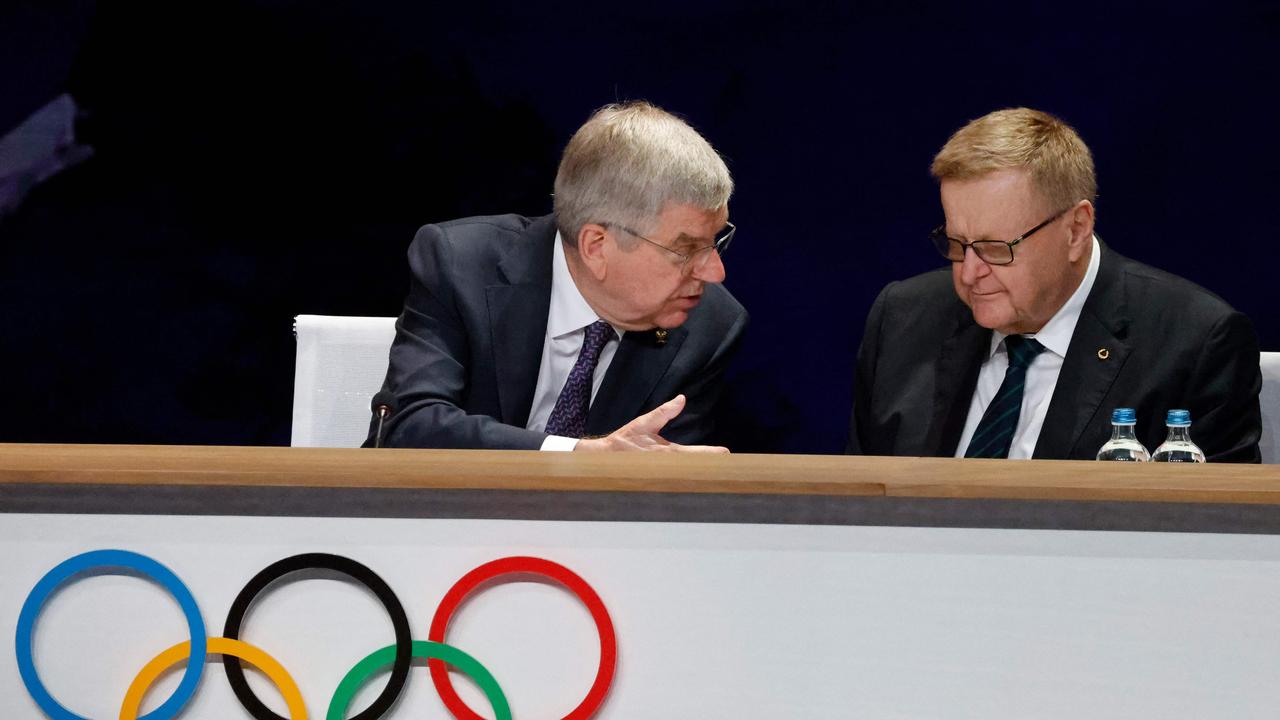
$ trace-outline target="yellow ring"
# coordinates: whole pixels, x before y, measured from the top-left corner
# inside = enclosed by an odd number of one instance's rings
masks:
[[[292,720],[306,720],[307,712],[299,689],[287,671],[273,658],[260,649],[239,640],[224,638],[207,638],[207,652],[240,658],[255,666],[271,680],[284,698]],[[166,650],[147,663],[133,680],[127,691],[120,711],[119,720],[137,720],[140,706],[145,693],[162,673],[190,656],[190,641],[185,641]]]

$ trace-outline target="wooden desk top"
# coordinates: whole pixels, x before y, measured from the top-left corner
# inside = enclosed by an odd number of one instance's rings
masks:
[[[92,485],[511,490],[546,490],[592,492],[795,495],[919,498],[1115,501],[1280,505],[1280,466],[1131,464],[1070,461],[1023,461],[785,455],[580,454],[501,451],[335,449],[259,447],[0,444],[0,484]]]

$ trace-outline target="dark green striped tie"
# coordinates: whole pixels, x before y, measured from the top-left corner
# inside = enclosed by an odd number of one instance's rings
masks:
[[[1038,341],[1018,335],[1009,335],[1004,340],[1009,362],[1004,379],[995,397],[986,410],[965,452],[965,458],[1007,458],[1019,419],[1024,393],[1026,370],[1037,355],[1046,349]]]

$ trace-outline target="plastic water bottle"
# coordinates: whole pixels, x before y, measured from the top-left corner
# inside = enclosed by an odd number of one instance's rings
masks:
[[[1152,459],[1156,462],[1193,462],[1202,463],[1206,462],[1204,452],[1190,440],[1189,430],[1191,423],[1189,411],[1184,409],[1176,409],[1167,411],[1166,424],[1169,431],[1166,440],[1156,450]]]
[[[1102,461],[1146,462],[1151,459],[1149,452],[1137,439],[1135,432],[1136,416],[1134,408],[1116,408],[1112,414],[1112,438],[1102,446],[1097,454],[1096,459]]]

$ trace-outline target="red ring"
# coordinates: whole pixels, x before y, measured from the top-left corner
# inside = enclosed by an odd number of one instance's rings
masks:
[[[600,639],[600,663],[594,683],[581,703],[562,720],[586,720],[595,714],[604,701],[614,676],[617,654],[616,638],[613,625],[607,610],[597,594],[582,578],[564,566],[544,559],[532,557],[509,557],[492,561],[475,568],[464,576],[448,591],[435,613],[429,631],[429,640],[443,643],[449,621],[463,600],[482,583],[504,575],[519,574],[541,575],[556,581],[572,591],[587,607],[596,625]],[[428,664],[433,683],[440,697],[453,716],[459,720],[486,720],[469,708],[456,692],[451,682],[445,663],[438,659],[429,659]]]

